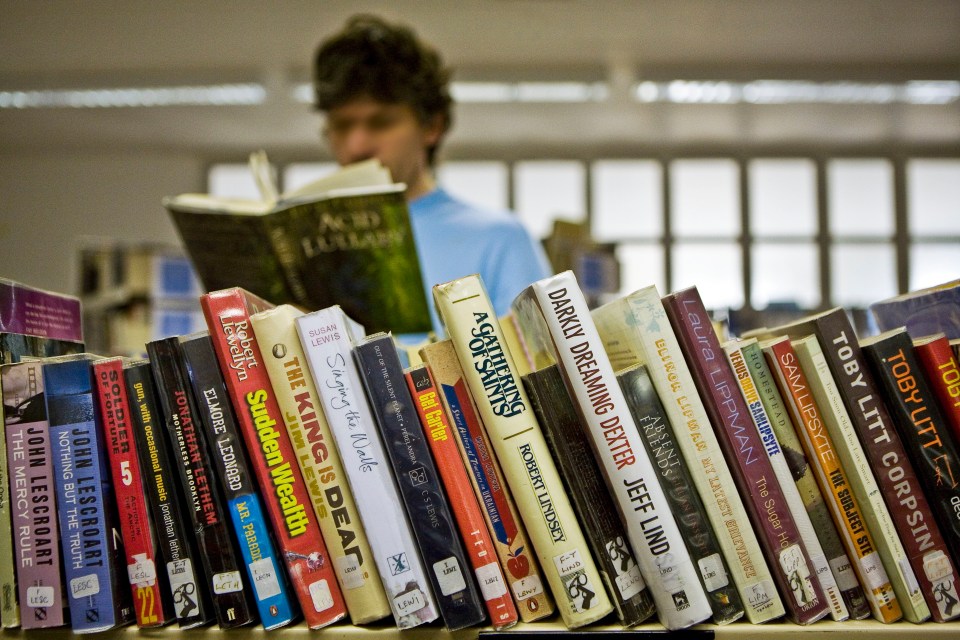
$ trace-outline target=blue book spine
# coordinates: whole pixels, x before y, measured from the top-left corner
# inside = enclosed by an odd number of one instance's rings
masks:
[[[43,365],[53,466],[55,474],[65,580],[73,630],[79,634],[106,630],[132,621],[132,607],[121,599],[120,577],[115,560],[119,556],[113,542],[120,539],[106,501],[113,494],[96,415],[89,359],[77,359]]]
[[[198,405],[198,420],[208,439],[212,453],[212,466],[226,499],[229,515],[248,576],[253,588],[261,622],[267,630],[287,625],[298,617],[299,611],[292,599],[283,564],[279,562],[258,492],[256,480],[251,471],[243,443],[209,335],[203,333],[179,338],[179,347],[183,363]]]

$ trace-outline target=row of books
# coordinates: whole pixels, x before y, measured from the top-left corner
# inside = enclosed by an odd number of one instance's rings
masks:
[[[166,624],[281,627],[301,617],[314,629],[345,619],[361,625],[391,616],[401,630],[438,620],[452,630],[489,622],[496,630],[558,614],[568,628],[578,628],[614,614],[628,628],[656,615],[667,630],[714,622],[866,618],[947,621],[960,615],[954,558],[960,557],[959,492],[951,477],[957,446],[947,426],[958,391],[956,355],[943,335],[915,342],[902,330],[860,342],[841,309],[722,344],[695,288],[662,297],[653,286],[591,311],[571,272],[534,283],[515,300],[512,315],[498,320],[477,276],[437,285],[433,296],[450,338],[423,346],[409,359],[388,334],[368,335],[337,306],[306,314],[287,304],[277,307],[240,289],[219,290],[201,297],[209,332],[150,342],[147,362],[77,355],[23,361],[0,368],[5,414],[6,501],[11,576],[3,576],[3,626],[43,627],[70,624],[77,633],[137,622],[142,628]],[[927,344],[939,349],[941,380],[938,385],[924,367]]]

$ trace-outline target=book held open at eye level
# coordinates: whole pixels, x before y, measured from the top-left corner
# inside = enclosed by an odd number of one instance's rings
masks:
[[[370,332],[421,333],[432,328],[415,241],[404,194],[405,185],[392,183],[388,171],[375,160],[352,165],[294,191],[279,195],[268,178],[265,156],[252,153],[251,166],[261,186],[261,200],[220,198],[205,194],[184,194],[163,200],[200,279],[207,291],[239,286],[276,304],[294,303],[313,311],[337,304]]]

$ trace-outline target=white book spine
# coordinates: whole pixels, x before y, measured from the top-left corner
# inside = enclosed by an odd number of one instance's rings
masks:
[[[352,353],[354,331],[359,328],[337,307],[331,307],[296,318],[297,331],[310,369],[357,505],[392,612],[399,628],[409,628],[437,619],[439,611],[431,591],[385,450],[377,432],[374,421]]]
[[[805,372],[814,397],[824,416],[828,432],[833,440],[842,465],[847,473],[857,499],[865,513],[867,525],[872,533],[886,576],[892,585],[906,620],[917,623],[930,616],[919,583],[911,566],[863,449],[816,337],[812,335],[791,341],[801,365]],[[868,572],[867,575],[879,575],[884,572]],[[864,585],[872,590],[875,585]]]
[[[647,365],[654,385],[676,434],[681,451],[713,528],[750,622],[757,624],[784,616],[785,609],[734,481],[667,316],[656,287],[652,285],[593,311],[593,317],[608,354],[615,352],[622,364],[642,363]]]
[[[479,277],[474,275],[434,286],[434,297],[463,368],[464,375],[503,471],[565,625],[569,628],[578,628],[600,619],[613,609],[583,534],[510,355],[492,305]]]
[[[803,544],[830,606],[831,617],[836,621],[848,620],[849,614],[830,566],[790,470],[748,367],[741,351],[741,342],[730,341],[724,344],[724,348],[764,446],[790,513],[794,519]]]
[[[606,356],[587,304],[572,272],[567,271],[532,284],[514,303],[514,311],[524,335],[544,324],[552,347],[547,347],[557,359],[567,388],[581,417],[596,457],[617,507],[644,578],[649,586],[662,624],[669,630],[684,628],[711,617],[710,605],[649,458],[609,360]]]

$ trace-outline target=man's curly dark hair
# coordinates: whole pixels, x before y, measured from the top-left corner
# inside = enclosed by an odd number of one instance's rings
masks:
[[[341,31],[319,45],[314,58],[315,107],[324,112],[359,98],[369,97],[379,102],[410,105],[422,124],[427,124],[437,115],[441,116],[442,132],[446,134],[452,123],[452,100],[449,91],[450,72],[435,49],[420,40],[411,29],[403,25],[389,23],[376,16],[363,14],[351,17]],[[428,149],[428,162],[433,165],[436,146]]]

